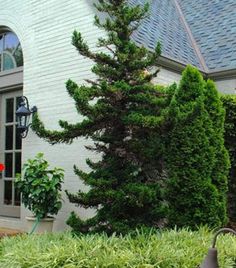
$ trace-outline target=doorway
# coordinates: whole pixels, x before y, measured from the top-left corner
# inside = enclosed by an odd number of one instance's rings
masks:
[[[22,90],[18,90],[0,94],[0,162],[5,164],[5,169],[0,175],[0,216],[19,218],[20,216],[20,205],[21,207],[20,193],[15,189],[14,182],[17,173],[21,173],[21,165],[22,143],[21,137],[19,132],[16,126],[16,119],[15,112],[20,103],[22,94]]]

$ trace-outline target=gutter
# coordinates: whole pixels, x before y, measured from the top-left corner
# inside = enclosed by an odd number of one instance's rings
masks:
[[[188,64],[187,64],[183,62],[178,61],[172,58],[163,56],[160,56],[157,61],[157,65],[163,67],[168,70],[175,72],[179,74],[181,74],[184,70]],[[208,74],[203,70],[198,67],[197,67],[200,72],[205,76]]]
[[[215,70],[208,73],[207,76],[208,78],[216,80],[232,79],[236,79],[236,68],[232,68],[234,69],[229,69]]]
[[[218,69],[212,70],[207,72],[199,68],[198,68],[200,72],[201,72],[205,79],[219,80],[232,79],[236,79],[236,68],[228,69]],[[168,57],[162,56],[161,56],[158,58],[157,65],[163,67],[168,70],[172,71],[176,73],[181,74],[185,68],[186,68],[187,64],[182,62],[177,61]]]

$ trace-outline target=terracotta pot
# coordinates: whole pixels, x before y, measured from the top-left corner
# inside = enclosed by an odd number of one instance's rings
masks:
[[[35,229],[34,233],[40,234],[38,233],[52,232],[53,227],[53,223],[55,219],[56,218],[50,217],[45,218],[41,219]],[[27,223],[27,229],[28,233],[32,233],[31,232],[36,222],[36,218],[32,216],[28,216],[26,217]]]

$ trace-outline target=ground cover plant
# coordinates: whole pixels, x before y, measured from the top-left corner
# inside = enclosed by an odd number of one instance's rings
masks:
[[[95,268],[126,268],[195,268],[202,262],[212,241],[212,233],[206,229],[203,228],[198,231],[194,232],[186,230],[174,231],[176,230],[164,231],[160,233],[156,231],[148,232],[139,231],[134,235],[127,235],[123,237],[115,236],[108,237],[106,234],[84,235],[75,238],[69,233],[38,235],[29,236],[25,235],[12,238],[5,238],[1,242],[0,268],[7,268]],[[219,237],[217,244],[221,268],[232,268],[236,261],[236,241],[235,237],[228,235]]]

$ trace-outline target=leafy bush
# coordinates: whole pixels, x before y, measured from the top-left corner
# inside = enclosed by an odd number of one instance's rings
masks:
[[[234,222],[235,224],[236,220],[236,96],[235,96],[226,95],[221,97],[221,99],[225,108],[226,112],[225,127],[225,145],[229,152],[230,157],[231,167],[228,182],[229,189],[228,196],[228,212],[230,221]]]
[[[149,232],[137,232],[136,236],[129,235],[122,237],[118,237],[112,236],[108,238],[106,235],[93,235],[81,236],[77,238],[68,233],[29,236],[23,235],[22,237],[8,238],[2,240],[1,245],[0,267],[5,268],[92,268],[96,267],[101,268],[129,268],[195,268],[201,263],[204,258],[211,243],[212,237],[212,233],[202,227],[198,232],[194,232],[183,230],[176,232],[175,230],[159,233],[155,231]],[[221,268],[228,268],[232,267],[236,260],[236,238],[229,235],[220,236],[217,245]]]
[[[63,170],[59,168],[49,169],[49,165],[47,161],[43,159],[43,154],[39,153],[34,159],[30,159],[24,164],[23,169],[22,176],[18,174],[15,184],[20,191],[22,195],[22,201],[25,206],[33,213],[35,217],[42,218],[46,217],[48,213],[52,215],[57,214],[62,205],[61,198],[61,184],[63,181],[64,175]]]
[[[224,146],[223,131],[224,133],[224,110],[213,82],[209,81],[205,82],[200,73],[195,67],[188,66],[184,72],[179,86],[176,90],[170,105],[170,111],[169,118],[173,125],[172,129],[167,137],[167,151],[166,158],[168,175],[166,199],[169,205],[169,211],[168,218],[170,226],[176,226],[181,227],[186,226],[194,228],[202,224],[217,227],[222,226],[227,222],[226,209],[226,202],[227,180],[229,165],[229,160],[227,152]]]

